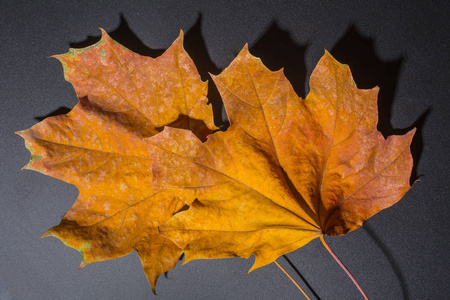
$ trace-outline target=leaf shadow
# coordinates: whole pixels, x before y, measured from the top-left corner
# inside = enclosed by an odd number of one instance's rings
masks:
[[[412,172],[410,180],[410,184],[412,185],[421,177],[425,174],[419,174],[417,169],[419,164],[420,159],[423,152],[424,147],[423,138],[423,129],[429,115],[433,108],[428,107],[411,126],[406,129],[408,130],[416,128],[416,132],[412,141],[411,146],[411,152],[413,159],[414,163],[413,165]]]
[[[255,43],[249,47],[250,52],[254,55],[261,58],[265,66],[272,70],[278,70],[284,67],[284,73],[291,83],[296,93],[303,97],[305,92],[304,84],[306,77],[306,67],[304,59],[307,45],[299,45],[292,39],[288,31],[283,30],[274,20]],[[225,131],[229,126],[228,120],[224,114],[224,106],[217,88],[208,73],[217,74],[223,71],[216,66],[209,54],[202,33],[202,16],[200,12],[197,21],[185,34],[184,47],[195,63],[202,80],[208,80],[208,98],[213,107],[215,121],[217,126]]]
[[[229,123],[225,113],[223,103],[219,94],[218,90],[210,76],[209,73],[216,74],[220,73],[221,71],[212,60],[208,52],[205,41],[202,34],[202,15],[200,12],[196,21],[192,27],[185,32],[184,47],[186,51],[193,60],[203,81],[208,80],[208,100],[212,105],[215,124],[222,130],[226,130],[229,126]]]
[[[384,255],[391,266],[400,284],[403,296],[403,299],[410,299],[409,291],[406,279],[402,271],[388,247],[382,243],[380,237],[376,233],[374,229],[368,224],[370,223],[365,223],[363,227],[368,234],[375,242],[375,243]]]
[[[321,299],[314,290],[305,278],[300,272],[298,269],[291,261],[286,255],[283,255],[283,258],[287,261],[290,266],[297,274],[302,280],[305,284],[308,289],[309,289],[316,299],[320,300]]]
[[[110,37],[116,41],[130,50],[141,55],[148,56],[155,58],[163,54],[166,49],[154,49],[150,48],[143,43],[130,28],[123,14],[120,14],[120,22],[118,27],[112,31],[108,33]],[[85,40],[78,42],[73,42],[69,43],[71,48],[82,48],[90,46],[94,44],[100,40],[101,34],[94,36],[88,36]]]
[[[306,67],[305,60],[305,55],[308,44],[302,45],[293,40],[289,32],[281,28],[276,21],[273,21],[255,43],[249,47],[250,52],[255,56],[260,57],[264,65],[273,71],[284,68],[284,73],[290,82],[294,90],[300,97],[305,98]]]
[[[35,120],[40,122],[49,117],[55,116],[63,114],[66,114],[70,112],[71,110],[70,108],[63,106],[62,106],[57,109],[53,111],[46,115],[42,116],[38,116],[34,117]]]
[[[184,251],[179,258],[178,261],[178,263],[181,263],[184,259],[184,255],[185,257]],[[164,276],[167,280],[170,271],[171,270],[164,272]]]

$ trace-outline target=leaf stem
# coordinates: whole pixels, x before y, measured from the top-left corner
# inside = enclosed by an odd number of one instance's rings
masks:
[[[321,235],[320,238],[321,241],[324,246],[336,261],[340,266],[347,274],[361,293],[365,300],[368,300],[368,298],[364,291],[363,291],[361,287],[356,280],[351,274],[349,271],[339,259],[329,246],[325,241],[323,237],[323,235]]]
[[[274,262],[285,274],[295,285],[302,293],[306,298],[306,299],[311,300],[305,292],[299,285],[288,273],[276,260]]]

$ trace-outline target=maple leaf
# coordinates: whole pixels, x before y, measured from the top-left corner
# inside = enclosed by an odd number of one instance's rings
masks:
[[[414,130],[402,136],[391,136],[386,139],[377,130],[377,89],[360,90],[353,81],[349,67],[338,63],[327,51],[319,61],[310,78],[310,92],[304,100],[297,96],[282,71],[272,72],[263,65],[260,60],[249,53],[246,45],[227,69],[213,79],[222,97],[231,125],[227,131],[214,133],[203,143],[189,131],[169,128],[147,140],[151,155],[153,172],[153,186],[162,190],[174,192],[187,203],[194,201],[188,210],[177,214],[160,228],[160,232],[171,239],[185,251],[185,262],[201,258],[248,257],[254,253],[256,261],[250,271],[270,263],[280,256],[294,250],[323,235],[342,235],[361,226],[369,217],[399,201],[410,188],[409,179],[413,163],[409,148]]]
[[[80,268],[89,263],[121,257],[136,249],[153,291],[159,275],[174,268],[183,251],[171,241],[158,233],[157,227],[165,222],[185,205],[180,199],[170,194],[154,190],[152,186],[151,165],[145,139],[158,133],[166,125],[190,129],[203,139],[216,128],[213,122],[211,106],[206,104],[207,82],[202,82],[192,61],[182,46],[183,32],[164,54],[155,59],[136,54],[114,41],[102,30],[102,39],[92,46],[81,49],[70,49],[68,53],[54,56],[63,64],[65,79],[72,83],[80,102],[67,114],[48,118],[29,129],[19,132],[31,153],[31,158],[25,169],[35,170],[75,185],[80,192],[77,200],[58,225],[47,231],[44,235],[57,237],[66,245],[81,251],[82,257]]]

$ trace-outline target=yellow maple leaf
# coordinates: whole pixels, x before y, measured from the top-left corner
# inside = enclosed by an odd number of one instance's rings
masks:
[[[165,125],[190,129],[202,139],[215,129],[211,106],[206,104],[207,82],[202,82],[193,62],[182,47],[183,37],[182,33],[167,51],[156,59],[136,54],[114,41],[103,31],[101,40],[92,46],[81,49],[70,49],[69,53],[54,56],[63,64],[65,77],[73,86],[80,101],[69,114],[48,118],[29,129],[19,132],[31,153],[31,158],[25,169],[35,170],[75,185],[81,191],[77,200],[59,224],[43,235],[57,237],[67,245],[80,251],[82,255],[81,267],[92,262],[112,259],[129,254],[134,248],[137,252],[153,291],[159,275],[174,268],[183,251],[171,241],[158,233],[157,227],[165,222],[185,205],[177,196],[154,190],[151,183],[151,165],[145,139],[159,133]]]
[[[251,55],[246,46],[227,69],[214,79],[224,102],[231,126],[227,131],[214,133],[203,143],[189,131],[170,128],[147,140],[152,160],[154,188],[173,192],[188,203],[196,199],[189,210],[177,214],[160,228],[160,232],[171,239],[185,251],[187,261],[201,258],[248,257],[254,253],[256,261],[250,271],[270,263],[281,255],[288,253],[323,235],[341,235],[358,228],[370,217],[400,200],[410,188],[409,179],[413,162],[409,148],[414,130],[402,136],[391,136],[385,140],[377,128],[377,88],[362,91],[356,87],[348,67],[337,62],[328,52],[321,58],[310,79],[311,92],[304,100],[297,96],[282,71],[273,72],[267,69],[258,58]]]

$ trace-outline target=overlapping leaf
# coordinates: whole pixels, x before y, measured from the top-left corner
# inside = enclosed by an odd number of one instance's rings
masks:
[[[154,187],[175,193],[188,203],[197,199],[188,210],[177,214],[160,228],[161,233],[171,239],[186,252],[186,261],[199,258],[248,257],[255,254],[255,263],[252,270],[272,262],[279,256],[294,250],[323,234],[341,235],[358,228],[371,216],[397,202],[410,189],[409,180],[412,164],[409,147],[414,131],[402,136],[391,136],[385,140],[377,128],[377,88],[362,91],[355,86],[348,66],[338,63],[328,52],[321,58],[310,79],[310,94],[303,100],[297,96],[282,71],[272,72],[265,67],[258,58],[253,57],[245,47],[227,69],[214,79],[224,102],[231,126],[227,131],[213,133],[204,144],[189,131],[170,128],[147,140],[152,162]]]
[[[119,45],[103,32],[102,39],[93,46],[55,56],[62,62],[66,79],[73,85],[80,101],[69,114],[49,118],[27,130],[19,132],[33,156],[26,167],[74,184],[81,191],[77,200],[58,226],[51,228],[44,236],[53,235],[83,254],[81,267],[92,262],[120,257],[136,249],[153,290],[160,274],[174,267],[184,249],[187,261],[199,258],[248,257],[255,254],[255,263],[251,270],[260,267],[324,234],[341,235],[358,228],[370,217],[400,200],[408,190],[412,163],[409,147],[414,132],[385,139],[377,129],[377,88],[362,91],[356,87],[348,67],[337,62],[327,53],[321,58],[310,79],[310,93],[304,100],[297,96],[282,71],[272,72],[244,48],[228,68],[214,79],[224,102],[231,125],[227,131],[211,133],[216,130],[206,98],[207,84],[201,81],[194,65],[182,47],[182,34],[162,56],[156,59],[140,56]],[[188,210],[180,212],[185,204],[192,205]]]
[[[25,168],[38,171],[73,184],[79,189],[79,197],[58,226],[51,228],[44,236],[55,236],[67,245],[81,252],[82,260],[80,267],[92,262],[116,258],[127,254],[136,249],[147,277],[153,288],[159,275],[174,267],[182,252],[173,242],[159,234],[157,228],[183,207],[184,203],[174,195],[152,189],[151,165],[145,139],[159,133],[165,125],[189,129],[203,139],[215,129],[211,108],[207,103],[207,82],[202,82],[192,61],[184,50],[182,44],[182,34],[163,55],[155,59],[136,54],[117,43],[102,30],[102,39],[97,43],[84,49],[71,49],[68,53],[55,56],[63,65],[66,80],[72,83],[80,102],[67,114],[48,118],[27,130],[18,132],[24,139],[32,155],[30,161]]]

